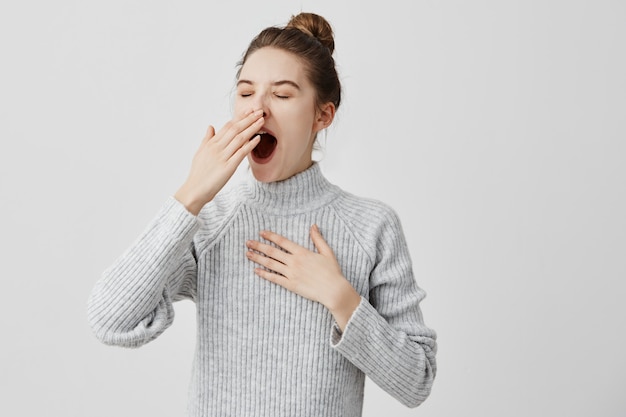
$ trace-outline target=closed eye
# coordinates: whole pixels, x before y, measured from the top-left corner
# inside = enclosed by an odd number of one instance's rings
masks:
[[[282,95],[278,94],[275,94],[276,97],[280,99],[287,99],[291,97],[289,96]]]

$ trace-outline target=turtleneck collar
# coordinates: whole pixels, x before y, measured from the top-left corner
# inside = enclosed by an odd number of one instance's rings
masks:
[[[311,167],[285,180],[267,183],[256,181],[250,170],[245,193],[246,201],[261,208],[266,211],[276,214],[297,213],[310,211],[327,204],[337,196],[337,189],[323,175],[318,163],[314,162]]]

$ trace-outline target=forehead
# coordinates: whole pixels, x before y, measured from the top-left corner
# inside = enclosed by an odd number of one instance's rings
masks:
[[[270,83],[279,80],[291,80],[302,86],[308,84],[304,66],[301,60],[295,55],[280,49],[269,47],[264,47],[249,55],[245,63],[242,67],[239,78],[242,79],[250,80],[256,83]]]

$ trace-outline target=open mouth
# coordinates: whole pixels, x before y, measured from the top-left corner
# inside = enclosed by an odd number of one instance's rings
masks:
[[[277,144],[277,139],[273,135],[265,131],[261,131],[257,133],[260,137],[260,141],[257,146],[253,149],[252,154],[254,160],[259,163],[268,162],[273,153],[276,148]]]

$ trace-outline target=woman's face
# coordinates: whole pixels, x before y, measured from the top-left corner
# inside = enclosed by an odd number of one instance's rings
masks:
[[[310,167],[312,163],[312,151],[316,133],[330,124],[334,115],[334,105],[329,117],[328,110],[324,111],[317,110],[316,101],[316,92],[306,76],[303,64],[295,55],[276,48],[264,47],[251,54],[241,69],[238,81],[234,110],[236,115],[242,115],[251,110],[263,109],[265,122],[260,131],[261,141],[248,157],[252,171],[256,179],[263,182],[272,182],[286,179]]]

